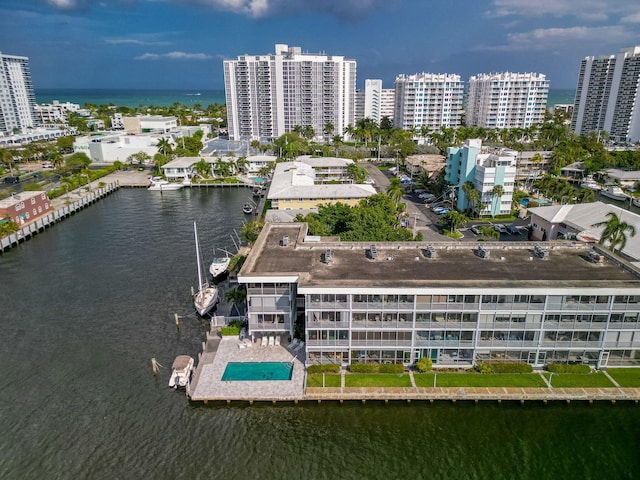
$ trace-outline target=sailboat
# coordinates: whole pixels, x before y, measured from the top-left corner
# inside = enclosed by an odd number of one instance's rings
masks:
[[[197,265],[199,288],[194,297],[194,305],[199,315],[204,316],[211,310],[214,308],[218,300],[218,291],[217,287],[210,285],[203,280],[200,256],[196,223],[194,221],[194,230]]]

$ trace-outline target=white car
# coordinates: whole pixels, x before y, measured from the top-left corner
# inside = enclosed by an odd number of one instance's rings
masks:
[[[495,230],[499,232],[500,233],[507,233],[507,229],[506,229],[505,225],[501,224],[494,224],[493,226]]]

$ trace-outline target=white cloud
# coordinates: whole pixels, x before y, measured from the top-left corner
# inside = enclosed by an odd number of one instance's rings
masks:
[[[62,10],[78,10],[83,8],[87,5],[84,0],[46,0],[47,3],[57,9]]]
[[[473,49],[477,51],[520,51],[557,50],[572,47],[576,44],[603,44],[622,45],[633,41],[635,35],[624,27],[617,26],[590,27],[580,26],[565,28],[536,29],[528,32],[514,33],[507,34],[507,44],[499,45],[478,45]]]
[[[146,46],[162,46],[171,45],[173,42],[163,41],[143,40],[131,38],[114,38],[112,39],[105,39],[105,43],[113,45],[122,45],[126,44]]]
[[[162,54],[150,53],[146,53],[134,58],[137,60],[158,60],[162,59],[179,60],[206,60],[211,59],[216,57],[207,54],[201,53],[189,53],[177,51]]]
[[[640,23],[640,12],[633,14],[631,14],[621,18],[621,23],[627,23],[631,24]]]
[[[569,16],[594,21],[606,20],[611,15],[621,15],[632,14],[637,11],[637,4],[632,0],[508,0],[492,0],[493,8],[488,14],[501,17],[512,15],[530,17],[553,16],[560,17]]]

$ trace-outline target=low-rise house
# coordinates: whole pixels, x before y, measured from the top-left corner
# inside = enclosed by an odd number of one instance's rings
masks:
[[[20,225],[28,223],[41,216],[46,214],[51,211],[51,203],[45,191],[26,191],[11,196],[0,201],[0,219],[7,218]]]
[[[117,161],[125,163],[130,156],[137,153],[142,152],[146,153],[149,157],[153,157],[158,151],[157,145],[160,140],[167,137],[165,134],[134,134],[115,133],[111,134],[101,134],[75,138],[74,147],[74,153],[85,153],[93,162],[100,163],[112,163]]]
[[[343,178],[343,182],[351,181],[345,174],[348,163],[341,166],[333,159],[329,159],[328,163],[322,165],[321,158],[311,158],[301,157],[301,161],[278,163],[272,178],[271,184],[267,198],[272,201],[272,208],[278,210],[316,210],[320,205],[340,202],[352,206],[357,205],[359,201],[376,193],[375,187],[365,184],[341,183],[339,179]]]
[[[601,202],[595,202],[571,205],[557,205],[531,208],[531,239],[540,241],[553,240],[560,238],[573,238],[586,242],[599,242],[605,226],[594,226],[597,224],[609,220],[608,213],[615,213],[621,220],[633,226],[636,230],[640,234],[640,216],[634,213],[619,207]],[[640,262],[640,235],[631,236],[627,235],[627,243],[621,253],[624,257],[634,262]]]
[[[611,168],[604,171],[605,179],[608,183],[616,183],[625,188],[635,189],[636,185],[640,182],[640,170],[632,171],[628,171],[612,168]]]
[[[409,156],[405,160],[404,165],[409,174],[412,178],[416,178],[426,174],[430,177],[432,176],[444,168],[446,164],[444,156],[432,154],[418,154]]]

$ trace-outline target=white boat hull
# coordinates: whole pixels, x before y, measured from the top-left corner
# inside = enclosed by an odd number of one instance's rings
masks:
[[[629,199],[629,196],[619,189],[612,189],[606,188],[608,189],[601,190],[600,194],[611,199],[619,201],[624,201]]]
[[[203,316],[210,312],[214,308],[218,302],[218,291],[217,287],[213,286],[204,286],[201,290],[197,292],[194,298],[194,306],[199,315]]]
[[[212,262],[209,269],[210,274],[215,278],[224,274],[227,270],[229,266],[230,262],[230,258],[215,258]]]
[[[185,355],[179,355],[174,361],[172,368],[172,373],[168,385],[172,388],[185,387],[188,383],[194,367],[194,360],[192,357]]]
[[[635,197],[637,198],[633,198],[632,202],[634,206],[640,208],[640,197]]]
[[[153,191],[169,191],[178,190],[184,187],[184,185],[180,183],[170,182],[166,180],[154,180],[152,179],[148,190]]]

